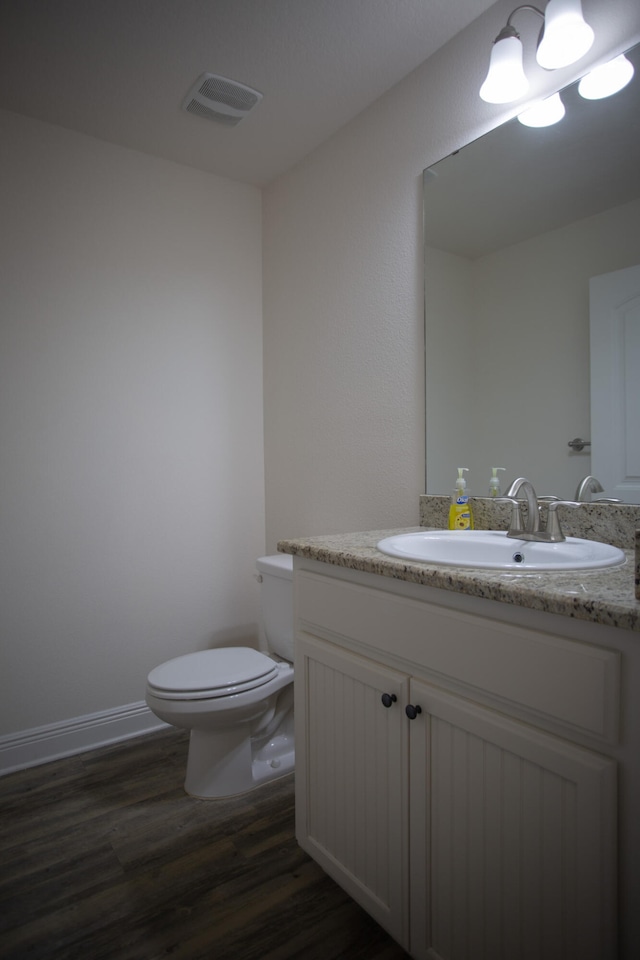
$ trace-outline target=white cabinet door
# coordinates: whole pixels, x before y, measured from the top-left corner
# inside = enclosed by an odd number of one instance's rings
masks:
[[[411,681],[411,698],[423,711],[410,726],[411,956],[433,960],[603,960],[615,957],[615,762],[419,681]]]
[[[407,676],[308,636],[297,637],[296,651],[295,708],[296,724],[296,834],[301,846],[400,943],[406,944],[408,923],[407,802],[408,721],[404,713],[408,683]],[[391,706],[383,706],[382,695]]]

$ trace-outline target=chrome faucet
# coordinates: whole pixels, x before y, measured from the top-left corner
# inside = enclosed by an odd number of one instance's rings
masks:
[[[603,493],[604,489],[599,481],[595,477],[588,475],[581,480],[577,488],[575,496],[575,500],[581,502],[589,502],[590,494],[595,493]],[[612,498],[598,497],[592,502],[601,503],[620,503],[624,501],[617,498]]]
[[[591,493],[599,493],[604,492],[604,489],[599,481],[594,476],[588,475],[581,480],[576,490],[575,500],[581,502],[588,502]]]
[[[507,536],[516,539],[529,541],[552,542],[561,542],[566,539],[560,525],[557,509],[560,505],[572,508],[577,508],[582,505],[577,502],[554,499],[548,503],[548,511],[546,524],[541,527],[538,497],[530,481],[522,477],[515,480],[509,487],[504,497],[498,499],[504,502],[510,502],[512,506],[512,512],[511,521]],[[523,521],[518,495],[522,491],[527,501],[527,516],[526,527]]]

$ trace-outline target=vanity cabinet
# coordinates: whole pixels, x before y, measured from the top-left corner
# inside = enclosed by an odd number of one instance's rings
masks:
[[[616,652],[448,609],[334,576],[296,570],[296,827],[299,844],[417,960],[476,960],[503,957],[512,960],[612,960],[616,955],[616,761],[604,752],[616,740],[619,690],[619,657]]]

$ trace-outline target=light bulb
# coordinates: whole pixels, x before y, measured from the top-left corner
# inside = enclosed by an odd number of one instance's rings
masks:
[[[594,40],[594,32],[583,19],[581,0],[549,0],[544,13],[544,32],[537,50],[536,58],[539,65],[546,69],[557,69],[576,62],[590,49]]]
[[[597,67],[580,80],[578,87],[579,94],[586,99],[593,100],[604,98],[616,93],[627,85],[634,75],[634,67],[623,53],[612,60]]]
[[[565,108],[558,92],[549,97],[535,103],[522,113],[518,115],[518,120],[523,124],[530,127],[544,127],[552,125],[560,121],[565,116]]]
[[[479,94],[484,101],[491,103],[507,103],[517,100],[527,92],[529,84],[523,69],[523,50],[521,42],[514,30],[512,35],[508,35],[503,38],[499,36],[492,47],[489,70],[486,78],[480,89]]]

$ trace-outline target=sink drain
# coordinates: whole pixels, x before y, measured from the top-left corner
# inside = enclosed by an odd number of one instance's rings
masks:
[[[513,562],[519,564],[523,563],[525,559],[525,554],[517,550],[512,557]]]

